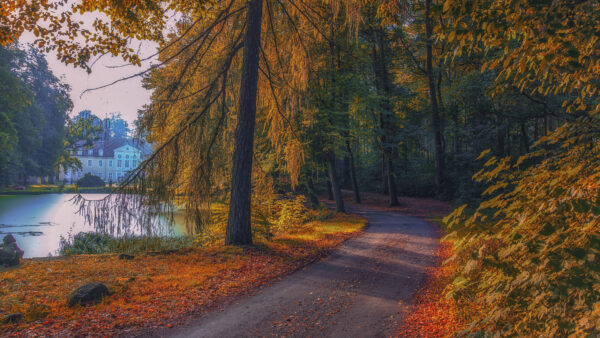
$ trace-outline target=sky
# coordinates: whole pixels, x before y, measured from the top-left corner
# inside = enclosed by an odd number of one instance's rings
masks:
[[[151,92],[142,87],[142,78],[138,77],[118,83],[106,88],[96,90],[82,94],[87,88],[93,88],[110,83],[116,80],[139,72],[149,67],[154,60],[143,63],[141,67],[129,65],[125,67],[115,68],[108,68],[112,66],[125,65],[124,61],[118,57],[104,56],[94,65],[89,75],[84,69],[75,68],[71,65],[67,66],[58,61],[55,54],[46,54],[50,68],[56,77],[62,78],[64,82],[71,86],[71,98],[75,106],[69,115],[74,116],[82,110],[90,110],[100,118],[106,117],[108,113],[120,112],[131,128],[137,117],[137,111],[142,108],[144,104],[149,103]],[[142,42],[140,52],[142,58],[153,54],[156,50],[156,45],[150,42]],[[21,44],[34,42],[34,38],[32,34],[26,32],[20,39]]]

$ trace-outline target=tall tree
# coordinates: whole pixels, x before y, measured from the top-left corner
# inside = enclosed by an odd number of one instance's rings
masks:
[[[434,133],[435,159],[435,186],[439,195],[443,187],[444,163],[444,153],[443,138],[442,123],[439,108],[439,104],[438,100],[442,93],[435,93],[440,87],[436,88],[436,83],[435,74],[433,68],[433,44],[434,40],[433,29],[433,14],[431,6],[431,0],[425,0],[425,28],[426,50],[426,73],[428,82],[432,122]]]
[[[246,31],[244,41],[244,50],[238,112],[238,123],[236,128],[233,161],[231,195],[228,223],[226,231],[226,244],[243,245],[252,244],[251,221],[251,179],[254,143],[254,132],[256,116],[257,89],[258,77],[259,55],[261,40],[261,28],[263,0],[251,0],[247,4],[248,8],[246,16]]]

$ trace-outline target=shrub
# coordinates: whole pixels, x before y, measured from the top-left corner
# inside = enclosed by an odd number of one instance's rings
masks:
[[[277,230],[284,231],[298,226],[306,222],[307,218],[306,198],[302,195],[300,195],[293,199],[283,199],[276,202],[276,205],[279,210],[277,214],[277,219],[274,223]]]
[[[191,247],[193,244],[193,239],[186,237],[133,236],[115,237],[105,234],[90,232],[80,232],[74,236],[66,238],[61,236],[59,252],[62,255],[95,254],[114,253],[126,253],[131,254],[142,253],[152,251],[157,252],[174,250]]]
[[[99,177],[88,173],[89,174],[86,174],[80,179],[76,183],[78,187],[103,187],[105,186],[105,182]]]
[[[567,124],[540,140],[538,149],[514,162],[509,158],[489,158],[480,172],[475,175],[476,180],[490,184],[484,194],[485,199],[471,216],[464,205],[446,219],[455,232],[451,235],[456,241],[454,262],[460,267],[452,287],[448,288],[449,295],[480,310],[468,315],[472,331],[483,336],[596,336],[600,329],[600,215],[600,144],[596,128],[598,121],[594,123],[581,123]]]

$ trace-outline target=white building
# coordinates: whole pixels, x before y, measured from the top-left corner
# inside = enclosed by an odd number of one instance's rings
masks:
[[[73,156],[79,159],[82,165],[82,170],[70,170],[59,178],[68,182],[75,182],[86,174],[90,174],[98,176],[106,182],[119,182],[126,178],[129,172],[137,167],[150,152],[148,145],[128,139],[113,139],[105,141],[98,141],[94,146],[89,148],[81,147],[73,152]]]

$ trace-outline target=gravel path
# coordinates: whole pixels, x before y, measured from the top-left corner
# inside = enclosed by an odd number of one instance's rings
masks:
[[[439,242],[439,234],[435,227],[426,221],[392,212],[365,208],[352,208],[351,212],[360,214],[368,220],[370,225],[362,235],[344,243],[330,256],[299,271],[264,289],[258,294],[229,305],[222,311],[215,311],[198,318],[187,327],[176,328],[158,334],[180,337],[294,336],[299,337],[372,337],[392,335],[424,278],[425,268],[434,265],[434,255]]]

